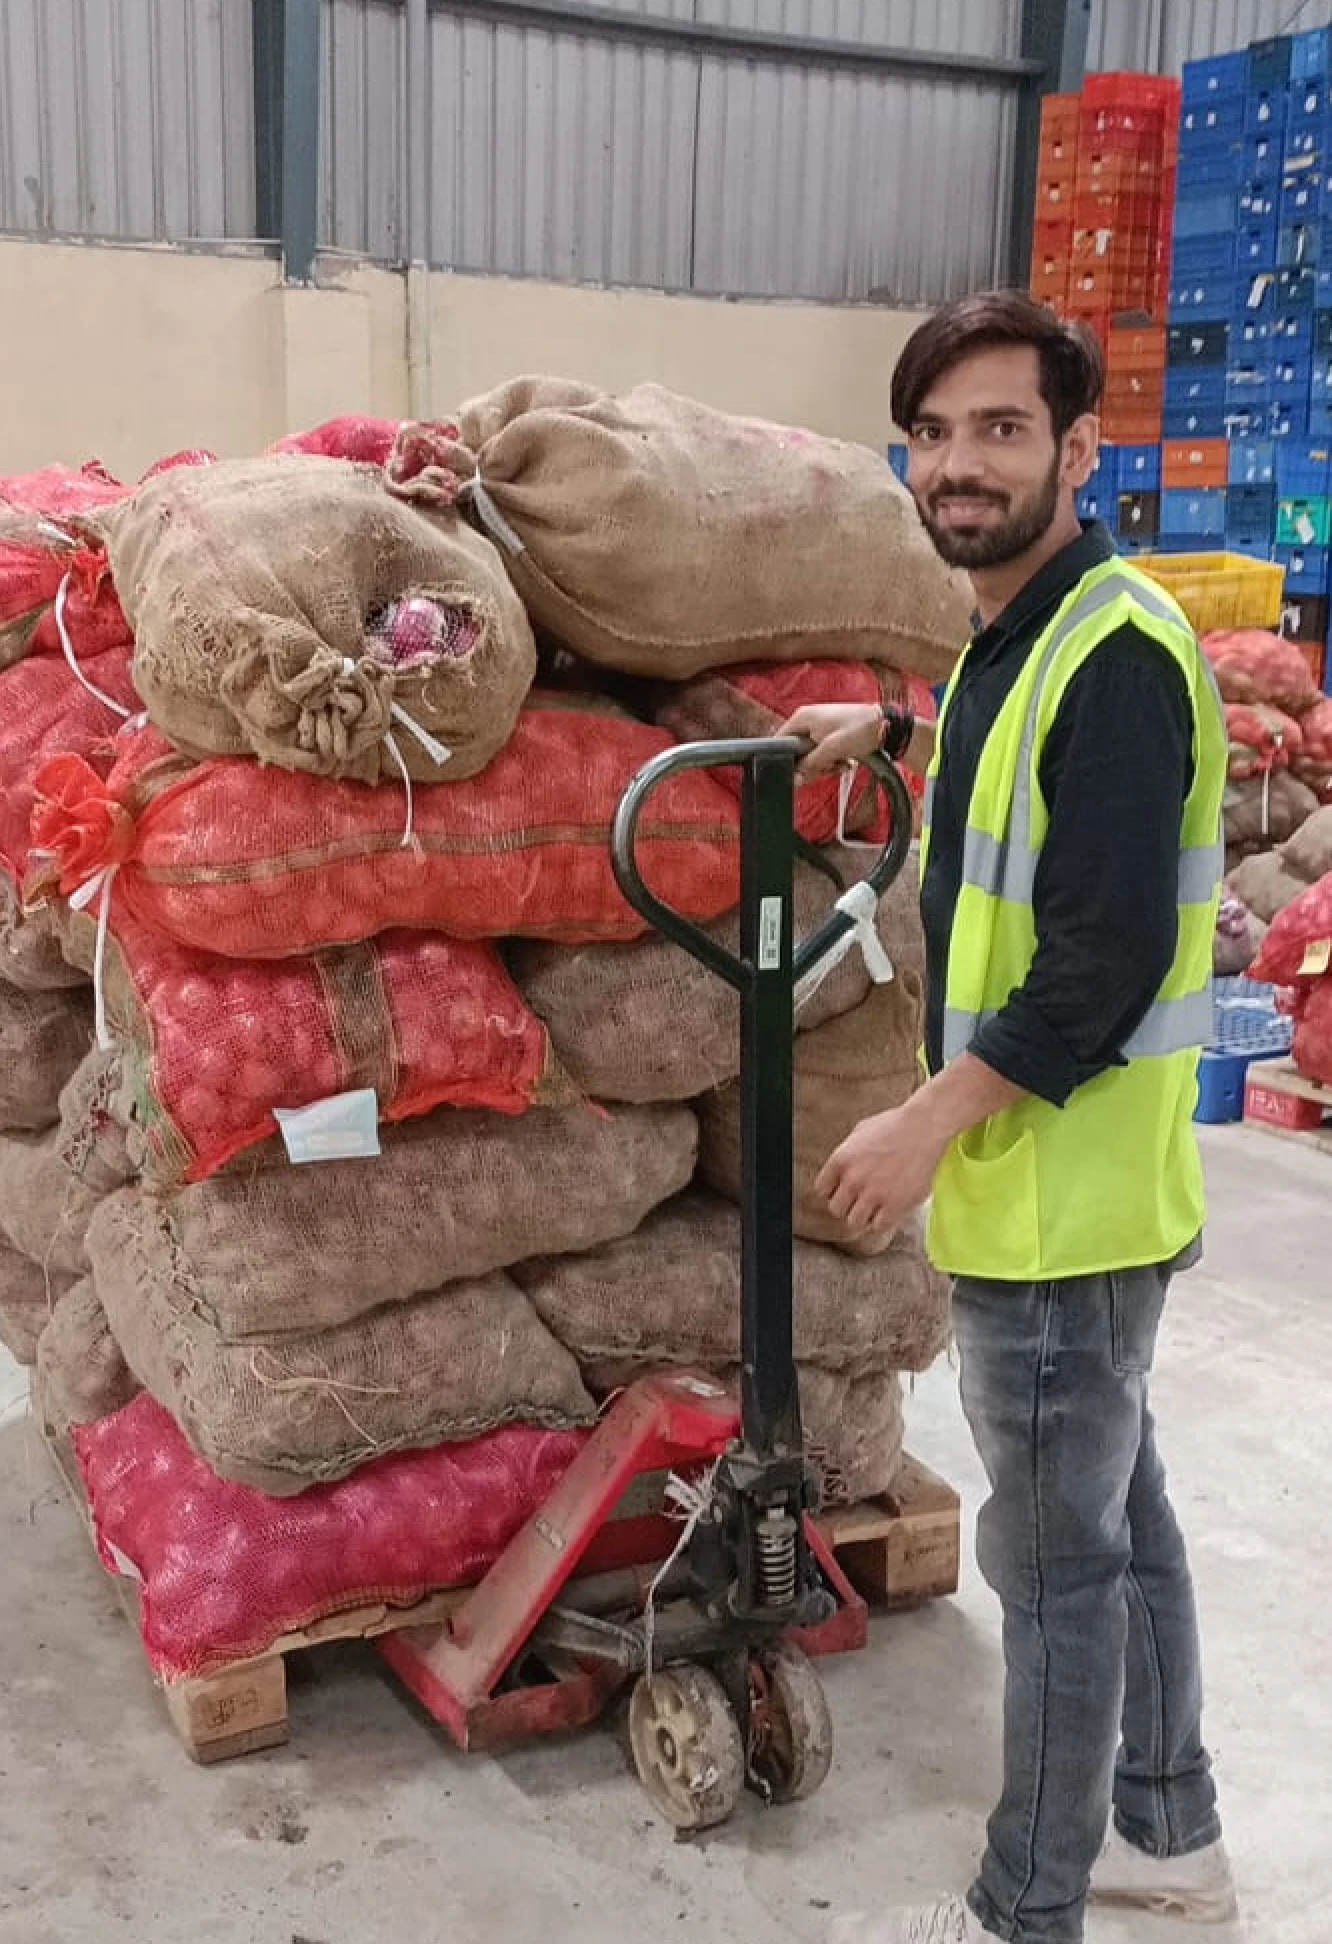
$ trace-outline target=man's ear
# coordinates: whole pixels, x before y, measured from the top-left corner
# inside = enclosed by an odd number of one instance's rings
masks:
[[[1086,413],[1077,418],[1064,435],[1061,474],[1064,481],[1079,490],[1087,483],[1095,467],[1100,443],[1100,426],[1098,417],[1093,413]]]

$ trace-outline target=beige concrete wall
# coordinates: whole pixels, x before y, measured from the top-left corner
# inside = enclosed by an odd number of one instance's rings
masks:
[[[258,257],[0,240],[0,473],[96,456],[121,476],[134,477],[166,451],[199,444],[225,455],[255,452],[282,433],[349,410],[393,416],[445,414],[464,398],[523,372],[545,372],[617,387],[651,378],[731,410],[767,415],[880,446],[892,435],[888,409],[890,370],[917,316],[869,308],[713,301],[636,291],[614,292],[515,280],[346,267],[319,290],[283,289],[273,260]]]

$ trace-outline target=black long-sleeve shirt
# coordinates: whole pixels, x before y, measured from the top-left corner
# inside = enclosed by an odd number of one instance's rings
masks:
[[[1149,636],[1129,624],[1106,636],[1069,683],[1043,749],[1038,775],[1050,817],[1035,876],[1036,953],[1024,982],[977,1032],[970,1049],[1003,1077],[1058,1106],[1079,1086],[1124,1059],[1120,1049],[1145,1017],[1171,965],[1177,941],[1178,866],[1182,812],[1193,774],[1191,708],[1183,676],[1173,659]],[[970,646],[944,723],[928,860],[921,900],[927,951],[926,1055],[932,1072],[941,1068],[945,970],[961,875],[966,814],[983,746],[1038,637],[1078,579],[1116,552],[1105,527],[1093,522],[1041,570]]]

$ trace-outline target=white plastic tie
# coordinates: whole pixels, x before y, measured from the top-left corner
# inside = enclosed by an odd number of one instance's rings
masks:
[[[65,659],[78,682],[93,696],[122,719],[128,720],[132,712],[95,685],[83,672],[76,657],[64,618],[71,576],[66,573],[57,592],[54,609],[57,630]]]
[[[689,1543],[698,1524],[712,1504],[716,1478],[720,1463],[718,1458],[696,1484],[672,1472],[667,1476],[662,1496],[684,1516],[684,1524],[677,1543],[650,1583],[644,1605],[644,1635],[645,1671],[650,1682],[654,1673],[655,1619],[655,1601],[657,1590]]]
[[[110,1031],[106,1014],[105,967],[109,921],[114,881],[120,867],[112,864],[94,875],[70,896],[69,903],[73,910],[82,911],[88,908],[95,898],[99,898],[93,968],[94,1020],[97,1045],[101,1051],[110,1051],[115,1043]]]
[[[405,727],[435,763],[441,768],[451,760],[453,753],[452,749],[440,741],[414,719],[402,705],[395,701],[390,703],[391,718]]]
[[[851,918],[851,925],[816,964],[797,982],[793,997],[796,1011],[803,1006],[854,947],[859,946],[871,981],[877,985],[890,983],[895,975],[894,965],[878,934],[875,923],[878,906],[878,895],[869,880],[862,880],[843,893],[835,902],[834,909]]]
[[[405,792],[406,806],[405,825],[400,848],[411,849],[414,843],[414,794],[411,776],[395,736],[389,730],[384,737],[385,745],[400,770]]]
[[[1272,773],[1272,767],[1264,767],[1263,774],[1261,801],[1261,834],[1265,837],[1270,833],[1270,800]]]
[[[526,552],[525,543],[496,505],[484,483],[478,470],[460,486],[459,499],[471,502],[482,525],[513,555],[520,556]]]
[[[839,776],[836,833],[837,842],[848,849],[878,852],[881,846],[873,842],[868,842],[852,837],[847,831],[847,820],[859,765],[849,762],[843,765]]]

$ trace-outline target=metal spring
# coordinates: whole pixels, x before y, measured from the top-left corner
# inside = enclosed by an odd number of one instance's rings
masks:
[[[795,1520],[785,1513],[770,1510],[759,1522],[757,1540],[761,1600],[766,1607],[780,1608],[793,1605],[796,1597],[797,1565],[797,1528]]]

